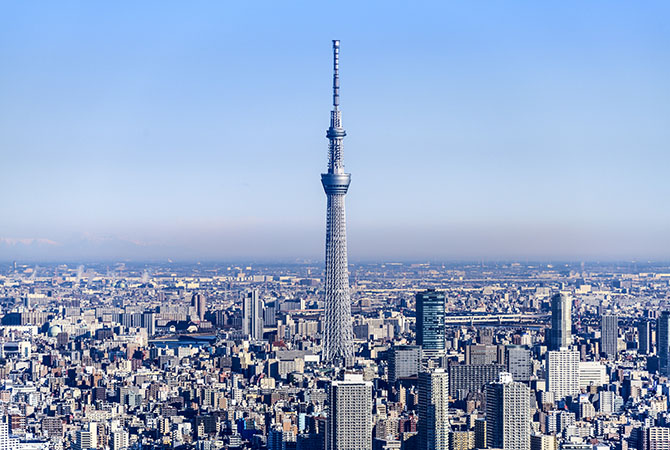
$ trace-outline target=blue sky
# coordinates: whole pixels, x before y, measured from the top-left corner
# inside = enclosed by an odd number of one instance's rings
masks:
[[[0,18],[0,135],[2,215],[0,222],[0,259],[27,258],[42,259],[266,259],[323,258],[325,199],[318,175],[325,170],[330,99],[331,39],[341,39],[341,99],[346,136],[344,162],[353,179],[347,202],[351,260],[426,259],[670,259],[670,182],[668,178],[670,130],[670,29],[667,24],[670,8],[666,2],[424,2],[182,2],[2,2]]]

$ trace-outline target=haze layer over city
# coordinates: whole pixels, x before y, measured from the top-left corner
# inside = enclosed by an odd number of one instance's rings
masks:
[[[0,147],[6,168],[1,179],[3,214],[0,223],[0,450],[497,450],[670,450],[670,254],[667,168],[670,107],[667,4],[622,2],[406,3],[76,2],[0,4]]]

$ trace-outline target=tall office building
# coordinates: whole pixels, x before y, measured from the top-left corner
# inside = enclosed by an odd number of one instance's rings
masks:
[[[618,319],[616,315],[608,315],[601,315],[601,353],[606,354],[608,359],[615,359],[617,354],[618,326]]]
[[[524,382],[530,381],[532,369],[531,357],[531,353],[529,349],[523,346],[509,345],[506,349],[506,356],[507,370],[512,376],[515,381]]]
[[[197,315],[200,321],[204,321],[204,318],[206,310],[206,298],[203,294],[199,293],[194,293],[191,299],[191,306],[195,307]]]
[[[498,350],[499,352],[498,345],[486,344],[478,344],[474,345],[467,345],[465,348],[465,364],[479,365],[499,363],[499,359],[504,359],[504,357],[499,358]]]
[[[328,393],[329,407],[326,426],[326,450],[372,450],[372,383],[364,380],[361,374],[345,374],[344,381],[332,381],[329,386]]]
[[[388,375],[389,383],[394,384],[398,379],[403,378],[415,377],[419,372],[421,353],[420,346],[393,346],[389,352],[388,365]]]
[[[242,303],[243,311],[242,323],[243,327],[243,333],[254,340],[263,340],[263,334],[264,319],[263,308],[263,301],[259,298],[257,290],[253,290],[243,295]]]
[[[445,351],[445,294],[431,289],[416,294],[416,337],[417,345],[421,346],[424,353],[429,355],[433,354],[438,355]]]
[[[546,365],[546,375],[547,391],[555,393],[556,400],[565,398],[567,396],[575,396],[580,393],[579,378],[580,373],[579,368],[580,355],[578,351],[564,348],[559,350],[547,352]]]
[[[501,373],[499,381],[486,386],[486,426],[487,448],[497,448],[505,450],[530,450],[531,416],[530,411],[530,388],[525,384],[513,381],[510,373]]]
[[[656,329],[657,337],[656,341],[657,343],[657,353],[659,360],[659,368],[660,374],[666,376],[670,375],[670,311],[663,311],[657,321],[657,331]]]
[[[264,326],[269,327],[277,327],[277,301],[272,301],[274,302],[269,302],[264,305]]]
[[[579,382],[580,388],[587,388],[591,386],[596,386],[598,387],[608,383],[609,379],[605,365],[595,361],[581,361],[578,363],[579,371]]]
[[[558,350],[563,347],[569,347],[572,343],[571,326],[572,328],[571,317],[572,298],[566,293],[557,293],[552,297],[551,304],[551,326],[549,344],[550,350]]]
[[[418,450],[449,450],[449,432],[448,411],[449,385],[448,374],[442,367],[425,372],[420,372],[418,380],[419,401],[418,408],[419,417],[418,428]]]
[[[649,354],[651,349],[651,324],[647,319],[643,319],[637,324],[638,340],[638,354]]]
[[[329,153],[328,172],[321,175],[322,182],[327,198],[327,209],[325,287],[325,312],[322,360],[339,364],[346,364],[353,356],[353,330],[352,326],[346,236],[345,199],[350,183],[350,174],[344,172],[342,157],[342,142],[346,133],[342,126],[341,115],[339,108],[339,58],[340,40],[333,40],[334,64],[333,87],[333,109],[331,113],[330,125],[326,134],[329,141]]]

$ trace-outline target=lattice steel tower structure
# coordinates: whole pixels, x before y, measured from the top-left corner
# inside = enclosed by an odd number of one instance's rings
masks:
[[[353,338],[346,238],[345,198],[350,182],[351,175],[344,172],[342,160],[342,142],[346,133],[342,126],[339,104],[339,40],[333,40],[334,67],[333,80],[333,108],[331,112],[330,125],[325,136],[329,139],[328,172],[320,176],[327,198],[327,208],[325,286],[325,316],[322,361],[344,366],[353,356]]]

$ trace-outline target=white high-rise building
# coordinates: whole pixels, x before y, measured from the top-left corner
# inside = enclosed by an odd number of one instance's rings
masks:
[[[572,326],[571,317],[572,299],[569,294],[561,292],[554,295],[551,302],[551,325],[549,344],[550,350],[558,350],[563,347],[568,347],[572,345],[572,336],[571,332]]]
[[[502,372],[498,382],[488,384],[485,389],[486,397],[486,440],[488,448],[497,448],[505,450],[530,450],[531,421],[530,398],[530,388],[523,383],[513,381],[511,374]]]
[[[557,401],[568,396],[575,396],[580,393],[580,374],[579,365],[580,355],[578,351],[563,348],[559,350],[547,352],[546,365],[546,373],[547,391],[554,393]]]
[[[263,340],[263,335],[264,317],[262,300],[259,298],[257,290],[253,290],[243,295],[243,333],[249,336],[254,340]]]
[[[124,430],[117,430],[112,433],[110,441],[111,446],[111,450],[124,450],[128,449],[129,445],[129,434]]]
[[[10,438],[9,433],[9,427],[6,415],[0,422],[0,450],[13,450],[17,448],[18,444],[18,439]]]
[[[332,381],[329,386],[328,396],[329,400],[329,407],[326,428],[326,450],[372,450],[372,382],[364,381],[362,374],[346,374],[343,381]]]
[[[419,403],[418,408],[419,417],[418,428],[418,450],[449,450],[449,434],[448,409],[449,389],[448,372],[441,368],[437,368],[430,371],[419,373],[418,382]]]
[[[601,391],[599,394],[599,412],[606,414],[613,414],[616,409],[615,399],[616,401],[616,394],[611,391]]]
[[[85,450],[96,449],[98,445],[98,432],[97,423],[91,421],[88,425],[88,429],[84,429],[76,431],[76,440],[73,446],[73,450]]]

